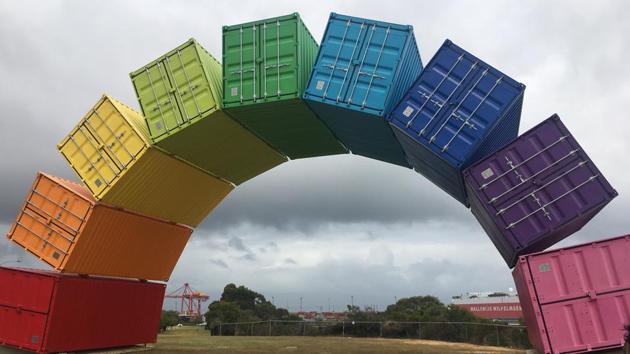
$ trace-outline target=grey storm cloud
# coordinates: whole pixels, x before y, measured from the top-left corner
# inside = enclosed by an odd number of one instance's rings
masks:
[[[238,237],[232,237],[228,242],[228,244],[230,247],[239,251],[249,251],[249,250],[244,244],[242,240]]]
[[[229,267],[226,262],[220,259],[210,259],[209,262],[214,265],[225,269],[229,269]]]
[[[427,62],[447,37],[526,85],[521,132],[557,112],[620,195],[579,233],[559,244],[565,245],[628,233],[627,212],[630,208],[629,183],[626,173],[630,143],[626,112],[630,112],[630,40],[630,4],[623,1],[574,2],[525,1],[444,1],[440,2],[390,1],[384,7],[382,1],[246,1],[236,9],[230,1],[97,1],[54,0],[43,2],[29,1],[0,1],[0,226],[7,232],[38,170],[77,180],[56,150],[56,145],[105,92],[138,109],[128,74],[193,36],[217,57],[221,55],[221,26],[299,11],[315,38],[321,38],[330,11],[413,25],[423,61]],[[462,291],[461,283],[480,290],[510,286],[509,274],[490,244],[466,265],[452,260],[453,254],[418,255],[418,260],[401,260],[401,244],[426,243],[426,250],[443,241],[464,248],[472,241],[490,243],[470,212],[414,171],[351,155],[290,161],[236,188],[198,229],[175,270],[173,282],[193,281],[220,289],[227,281],[244,281],[270,292],[283,292],[288,298],[311,288],[309,304],[315,306],[325,296],[363,292],[375,296],[365,301],[389,298],[389,294],[437,293],[441,296]],[[305,252],[300,258],[294,255],[304,241],[322,237],[330,249],[322,255],[367,248],[368,257],[362,260],[327,259],[317,263]],[[0,242],[0,263],[15,256],[31,257],[7,242]],[[260,275],[251,269],[274,270],[272,259],[291,282],[274,283],[274,278]],[[212,272],[199,271],[199,264],[209,263]],[[340,242],[351,242],[356,237],[355,243],[339,247]],[[490,257],[494,263],[482,263]]]

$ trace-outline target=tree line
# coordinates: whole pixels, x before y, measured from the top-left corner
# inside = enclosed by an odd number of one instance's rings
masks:
[[[523,328],[496,327],[505,323],[479,318],[468,311],[454,305],[445,305],[435,296],[418,296],[400,299],[394,304],[388,306],[385,311],[378,312],[368,308],[362,310],[357,306],[347,305],[347,319],[341,323],[320,322],[305,322],[299,317],[289,313],[287,309],[277,308],[261,294],[241,285],[227,284],[224,289],[220,299],[211,303],[205,315],[206,328],[214,334],[231,335],[291,335],[376,337],[380,336],[392,338],[416,338],[484,344],[517,347],[530,347],[526,332]],[[417,325],[408,322],[442,322],[438,323]],[[239,325],[226,325],[233,323],[248,323]],[[467,324],[455,324],[451,322],[463,322]]]

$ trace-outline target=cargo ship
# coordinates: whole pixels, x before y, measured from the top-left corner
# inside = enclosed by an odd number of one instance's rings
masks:
[[[452,304],[467,310],[478,317],[488,319],[507,322],[511,324],[518,324],[523,315],[521,305],[519,301],[518,295],[515,291],[511,290],[506,292],[471,292],[464,295],[452,296]]]

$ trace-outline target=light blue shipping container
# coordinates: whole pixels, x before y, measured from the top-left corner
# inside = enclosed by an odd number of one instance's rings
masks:
[[[518,133],[525,86],[509,77],[448,40],[447,39],[388,118],[413,168],[466,206],[469,206],[462,176],[462,170],[496,151],[516,138]]]
[[[385,118],[420,73],[422,65],[412,27],[331,13],[330,17],[304,97],[311,108],[324,121],[337,137],[352,153],[407,167],[410,167],[402,149]]]

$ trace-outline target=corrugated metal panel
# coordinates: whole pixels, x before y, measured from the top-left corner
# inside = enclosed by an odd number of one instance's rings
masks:
[[[432,59],[402,100],[396,107],[388,118],[414,169],[422,174],[463,204],[468,205],[461,173],[463,169],[493,152],[515,138],[518,133],[524,86],[447,40]]]
[[[409,165],[399,144],[383,118],[400,98],[422,69],[422,65],[413,33],[413,27],[353,17],[332,13],[304,96],[308,104],[327,125],[346,147],[356,154],[408,167]]]
[[[147,119],[142,125],[148,126],[149,138],[154,144],[210,173],[225,179],[235,184],[240,184],[286,161],[278,152],[234,121],[221,110],[222,92],[222,65],[192,38],[185,43],[144,67],[130,74],[141,108]]]
[[[192,226],[198,225],[207,215],[233,188],[231,184],[220,180],[185,162],[167,154],[150,145],[143,134],[143,128],[137,124],[143,121],[142,117],[136,112],[108,96],[103,96],[96,105],[58,146],[59,150],[92,193],[96,199],[108,204],[144,214]]]
[[[630,235],[521,257],[513,273],[521,302],[525,311],[530,340],[541,353],[580,353],[622,347],[624,342],[624,334],[623,325],[630,322],[630,262],[628,256],[630,252]]]
[[[332,134],[318,119],[305,103],[300,99],[293,99],[274,102],[243,106],[238,108],[229,109],[229,113],[271,144],[292,159],[306,158],[320,156],[347,153],[346,149],[340,144]]]
[[[183,224],[193,227],[197,226],[227,195],[233,189],[232,185],[217,179],[196,168],[178,159],[173,158],[152,147],[138,160],[136,168],[128,170],[122,177],[116,188],[112,188],[101,200],[105,204],[120,206],[129,210]]]
[[[12,293],[10,300],[0,303],[0,343],[17,348],[45,353],[52,352],[70,352],[102,349],[156,342],[160,314],[165,288],[165,284],[159,284],[118,279],[88,278],[11,268],[0,268],[0,289],[11,289]],[[42,291],[35,307],[45,311],[39,311],[24,307],[22,299],[27,299]],[[40,284],[46,284],[43,289]]]
[[[59,271],[75,273],[157,280],[168,280],[192,232],[190,228],[99,204],[87,194],[86,188],[72,182],[41,173],[37,177],[16,222],[7,235],[12,240]]]
[[[347,152],[332,134],[306,105],[301,98],[317,52],[318,45],[297,13],[291,15],[267,19],[223,28],[223,46],[224,104],[229,114],[282,153],[292,159],[338,154]]]
[[[522,135],[512,143],[463,172],[472,210],[510,267],[514,266],[519,255],[541,251],[576,232],[617,195],[615,191],[564,125],[558,116],[554,115]]]

